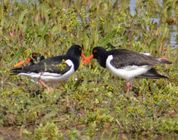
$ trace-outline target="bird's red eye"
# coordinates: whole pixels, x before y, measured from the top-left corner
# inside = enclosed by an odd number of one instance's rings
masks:
[[[96,50],[92,51],[95,53],[98,51]]]

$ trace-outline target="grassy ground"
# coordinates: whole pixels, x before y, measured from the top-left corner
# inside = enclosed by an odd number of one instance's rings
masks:
[[[169,44],[169,26],[173,24],[177,25],[175,16],[171,16],[171,9],[175,10],[177,3],[173,0],[165,1],[162,7],[153,0],[148,2],[137,1],[137,14],[131,17],[128,8],[128,4],[125,0],[119,3],[112,3],[108,0],[88,1],[90,0],[79,0],[75,2],[47,0],[36,5],[32,4],[17,3],[11,4],[7,0],[0,4],[0,82],[0,135],[6,139],[49,139],[53,140],[62,138],[75,139],[100,139],[119,139],[135,139],[148,137],[152,139],[165,139],[176,138],[178,130],[178,49],[172,49]],[[124,81],[111,75],[108,71],[102,68],[94,61],[88,65],[81,65],[78,71],[71,77],[67,83],[59,84],[53,93],[49,93],[25,77],[11,76],[9,71],[19,59],[24,59],[33,52],[39,52],[47,57],[65,53],[72,43],[80,44],[84,45],[86,55],[90,54],[93,47],[100,45],[110,49],[112,48],[106,44],[110,43],[119,48],[125,48],[142,52],[149,52],[156,56],[165,56],[171,60],[174,64],[167,66],[158,66],[157,69],[170,77],[169,81],[164,79],[156,80],[139,79],[135,80],[134,90],[126,95],[123,90]],[[152,23],[150,19],[157,17],[158,13],[160,16],[160,24]],[[135,97],[138,92],[139,96]]]

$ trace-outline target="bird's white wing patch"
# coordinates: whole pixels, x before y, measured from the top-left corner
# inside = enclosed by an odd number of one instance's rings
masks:
[[[151,53],[139,53],[141,54],[148,55],[146,56],[151,56]]]
[[[113,56],[111,55],[109,55],[106,61],[106,67],[115,75],[127,80],[129,80],[133,79],[133,78],[143,74],[147,72],[150,68],[151,70],[151,67],[147,65],[138,66],[134,65],[127,66],[120,68],[118,68],[114,67],[111,63],[112,58],[113,60]]]
[[[74,72],[74,65],[71,60],[67,59],[69,60],[64,61],[68,64],[67,65],[71,67],[66,73],[62,74],[47,72],[33,73],[35,72],[23,73],[19,73],[19,75],[28,76],[34,79],[40,79],[46,81],[59,81],[68,79]]]

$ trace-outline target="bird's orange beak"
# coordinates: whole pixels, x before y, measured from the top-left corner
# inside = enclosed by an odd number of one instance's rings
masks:
[[[90,62],[93,58],[94,57],[93,54],[91,55],[88,57],[87,57],[84,55],[82,59],[83,64],[85,64],[90,63]]]
[[[15,63],[14,67],[20,67],[27,64],[31,61],[31,58],[28,58],[24,61],[19,61],[16,65]]]
[[[85,57],[84,53],[81,54],[82,62],[84,65],[85,63],[86,55]]]

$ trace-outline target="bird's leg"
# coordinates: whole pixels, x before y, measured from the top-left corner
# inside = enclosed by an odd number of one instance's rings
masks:
[[[129,93],[129,92],[132,88],[132,81],[127,81],[125,87],[125,92],[128,93]]]
[[[54,90],[46,84],[42,79],[41,81],[41,77],[43,73],[41,73],[38,79],[38,82],[41,86],[46,88],[48,92],[52,92]]]
[[[40,79],[39,78],[38,82],[42,87],[49,88],[46,84],[45,82]]]
[[[48,92],[52,92],[54,89],[53,88],[48,86],[43,80],[39,79],[38,82],[41,86],[46,88]]]
[[[37,81],[38,81],[39,84],[43,87],[47,87],[47,86],[44,81],[41,80],[41,77],[43,73],[40,73],[40,75]]]

